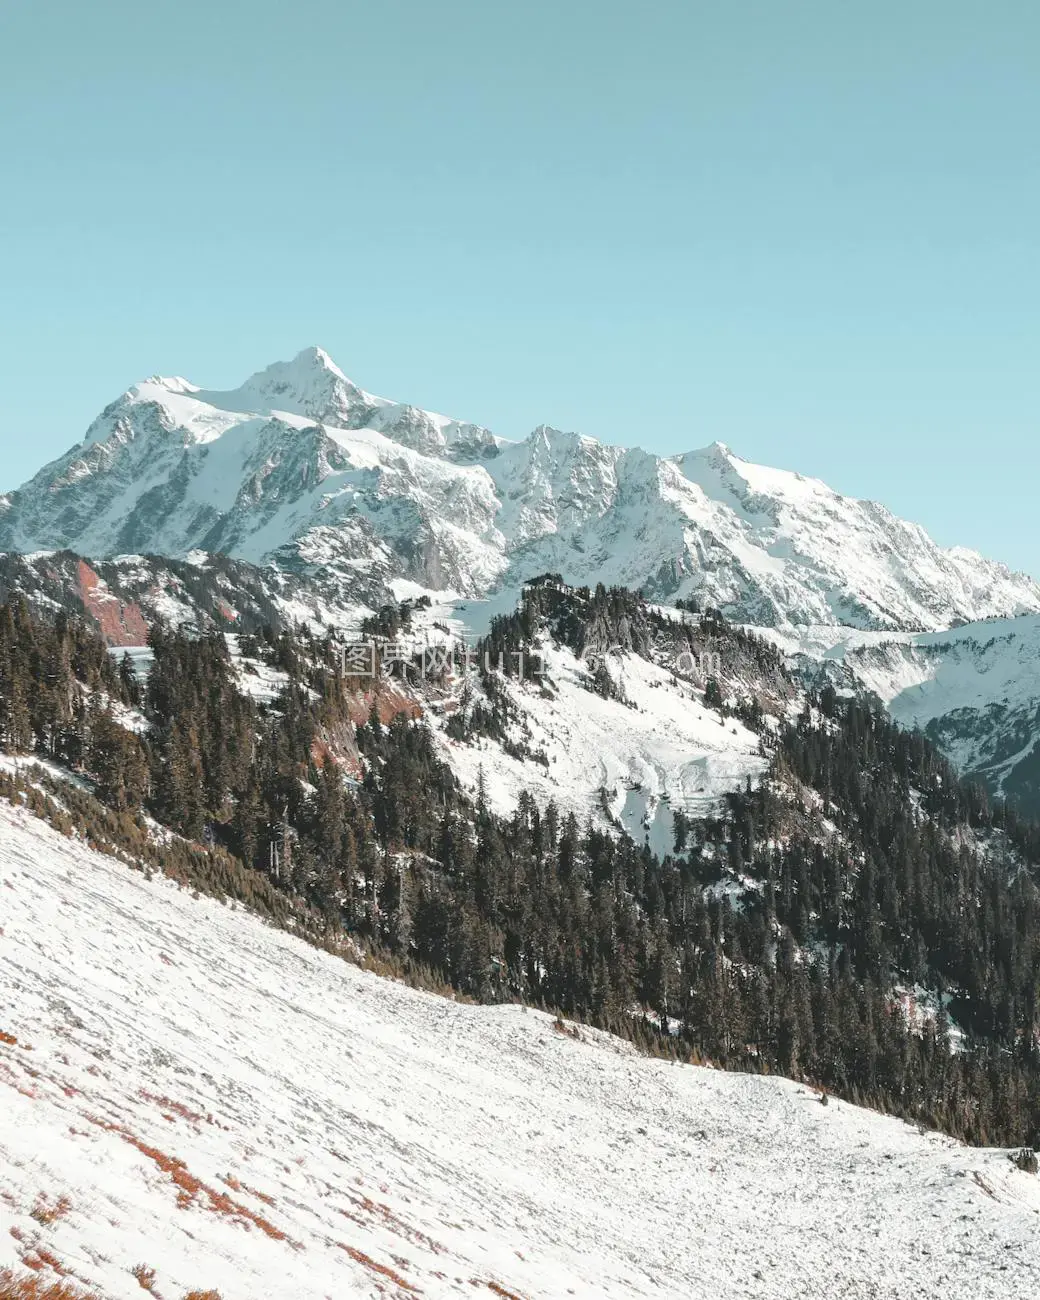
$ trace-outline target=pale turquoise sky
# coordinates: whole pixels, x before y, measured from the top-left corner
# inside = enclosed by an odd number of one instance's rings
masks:
[[[924,523],[941,542],[969,544],[1040,575],[1036,514],[1040,319],[1040,9],[1031,2],[612,3],[605,0],[529,4],[228,0],[66,2],[2,0],[0,17],[0,488],[9,488],[80,437],[95,414],[130,383],[153,372],[181,373],[206,386],[229,387],[265,364],[318,342],[364,387],[521,435],[541,421],[670,453],[722,438],[745,457],[812,473]]]

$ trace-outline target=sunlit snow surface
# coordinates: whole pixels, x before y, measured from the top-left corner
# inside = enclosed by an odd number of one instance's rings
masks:
[[[697,817],[715,810],[724,794],[742,788],[748,777],[756,782],[768,763],[759,752],[759,738],[734,717],[725,718],[703,705],[701,692],[675,680],[671,672],[632,653],[609,659],[608,668],[628,703],[602,697],[587,688],[588,665],[564,648],[546,644],[537,662],[550,689],[543,695],[534,682],[505,681],[502,688],[513,699],[529,730],[527,744],[547,757],[548,765],[508,755],[494,740],[456,743],[440,735],[446,759],[472,792],[482,776],[491,807],[507,815],[515,806],[519,790],[530,789],[540,807],[551,799],[565,812],[573,812],[581,819],[606,813],[638,843],[646,842],[660,856],[673,852],[675,810]]]
[[[962,620],[1040,610],[1040,586],[963,548],[941,549],[920,529],[875,504],[842,496],[816,479],[748,463],[719,443],[665,459],[542,425],[515,443],[477,426],[365,393],[320,349],[310,347],[288,362],[275,363],[231,391],[204,391],[182,378],[153,378],[128,390],[96,418],[85,439],[0,503],[0,550],[69,549],[98,558],[131,549],[178,557],[202,550],[306,572],[359,603],[379,603],[390,583],[402,579],[480,599],[545,572],[559,572],[569,583],[645,586],[660,598],[696,595],[700,603],[752,622],[785,628],[811,622],[840,622],[868,628],[942,629]],[[649,424],[632,427],[630,442],[659,441]]]
[[[190,1287],[216,1288],[226,1300],[375,1296],[660,1297],[978,1298],[1033,1294],[1040,1283],[1037,1179],[1016,1170],[1002,1152],[972,1150],[837,1101],[825,1108],[798,1084],[654,1062],[602,1034],[562,1035],[544,1013],[458,1005],[369,975],[238,912],[100,858],[5,804],[0,813],[0,1030],[19,1041],[0,1045],[0,1267],[44,1256],[118,1300],[142,1295],[131,1267],[155,1268],[155,1295],[176,1300]]]

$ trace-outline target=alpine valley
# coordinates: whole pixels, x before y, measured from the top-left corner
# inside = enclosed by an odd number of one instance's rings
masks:
[[[541,426],[523,440],[364,392],[315,347],[224,392],[154,376],[115,399],[68,452],[0,501],[0,1300],[252,1300],[435,1296],[895,1299],[1024,1295],[1040,1284],[1040,671],[1040,585],[801,474],[749,464],[721,443],[666,458]]]

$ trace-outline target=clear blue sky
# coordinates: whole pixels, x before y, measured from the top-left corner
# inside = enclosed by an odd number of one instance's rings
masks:
[[[968,544],[1040,575],[1038,398],[1040,394],[1040,9],[1028,0],[777,3],[417,2],[166,0],[3,0],[0,20],[0,488],[12,487],[79,438],[94,415],[130,383],[158,371],[221,387],[316,342],[364,387],[521,435],[541,421],[668,453],[723,439],[748,458],[805,471],[923,522],[941,542]]]

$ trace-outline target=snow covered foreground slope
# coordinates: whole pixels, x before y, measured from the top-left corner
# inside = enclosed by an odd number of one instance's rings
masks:
[[[55,1265],[117,1300],[141,1296],[134,1266],[155,1269],[154,1295],[178,1300],[188,1288],[217,1288],[224,1300],[359,1296],[644,1297],[994,1298],[1034,1292],[1040,1283],[1037,1182],[996,1151],[976,1151],[840,1102],[823,1108],[798,1084],[656,1062],[601,1034],[560,1034],[548,1016],[514,1007],[470,1007],[403,989],[311,948],[255,919],[100,858],[4,803],[0,808],[0,1266]]]
[[[839,622],[866,628],[937,630],[959,622],[1040,610],[1040,586],[963,548],[941,549],[919,526],[897,519],[882,506],[842,496],[815,479],[750,464],[720,444],[666,458],[542,426],[515,443],[476,426],[364,393],[318,348],[261,371],[232,392],[205,391],[181,378],[154,378],[130,388],[94,421],[83,440],[15,493],[0,498],[0,550],[23,552],[69,548],[94,559],[139,552],[182,558],[196,551],[215,552],[308,576],[326,600],[344,594],[373,605],[385,600],[395,579],[473,599],[551,571],[570,582],[644,587],[661,600],[692,595],[742,621],[773,626]]]

